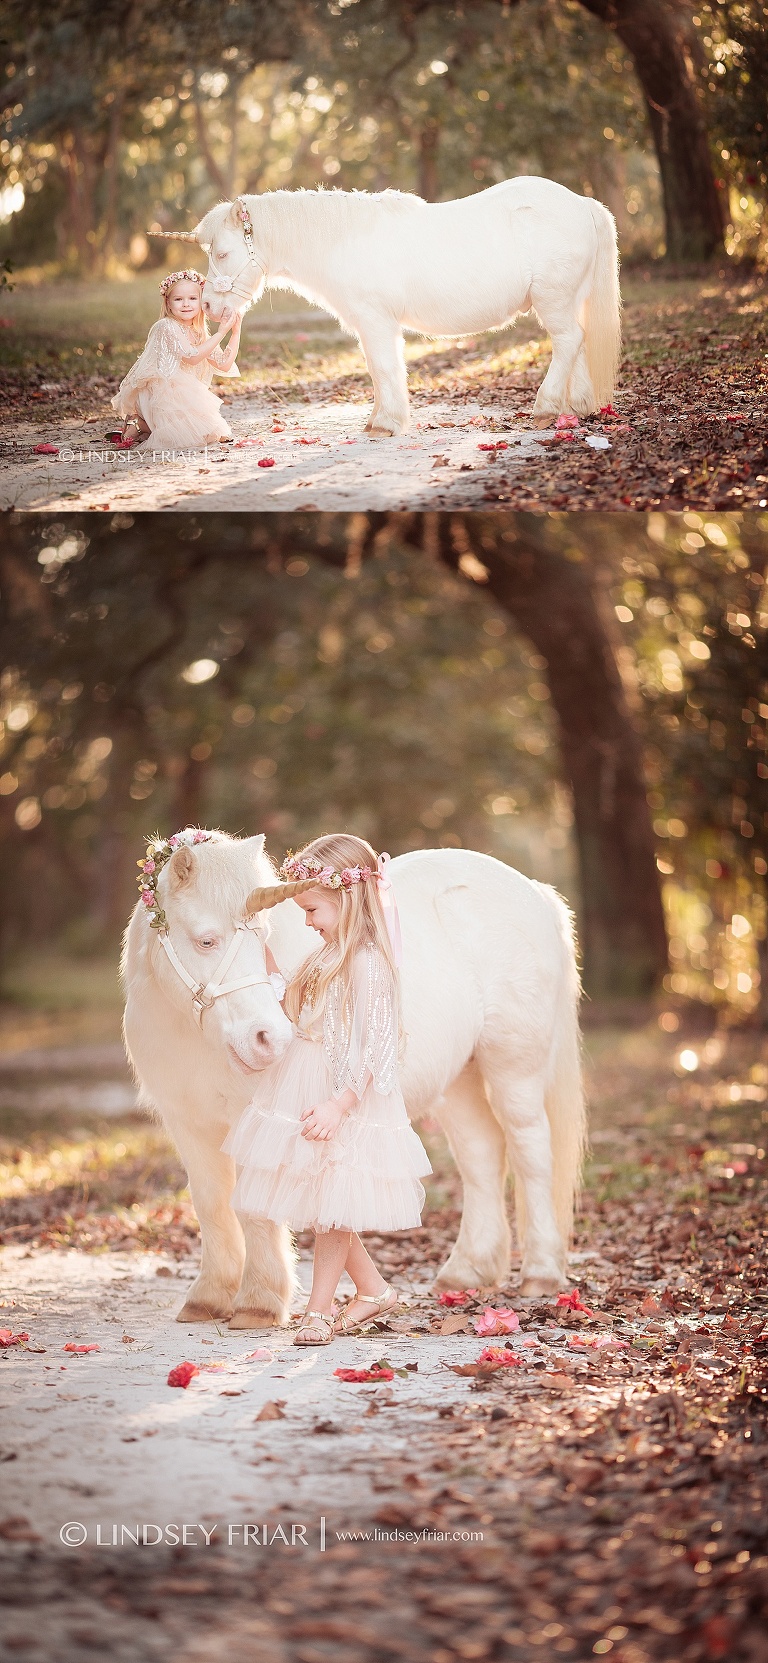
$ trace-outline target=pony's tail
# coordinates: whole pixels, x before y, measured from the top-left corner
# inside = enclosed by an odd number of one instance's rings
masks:
[[[584,311],[585,347],[588,370],[594,392],[596,410],[612,401],[618,375],[621,349],[621,300],[619,282],[619,256],[615,220],[607,208],[596,200],[588,200],[598,241],[591,290],[586,300]]]

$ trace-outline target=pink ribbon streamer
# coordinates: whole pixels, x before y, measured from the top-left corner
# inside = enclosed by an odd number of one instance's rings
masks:
[[[395,897],[388,871],[390,860],[389,854],[383,853],[378,856],[377,867],[377,876],[384,913],[394,960],[398,970],[402,962],[402,944],[399,914]]]

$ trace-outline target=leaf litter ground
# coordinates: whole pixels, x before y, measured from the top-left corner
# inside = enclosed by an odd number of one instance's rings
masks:
[[[435,1137],[436,1175],[422,1233],[374,1240],[373,1251],[407,1296],[406,1310],[364,1336],[314,1354],[312,1384],[298,1401],[284,1372],[269,1379],[257,1429],[240,1431],[244,1490],[257,1506],[258,1483],[285,1478],[268,1507],[272,1528],[292,1515],[291,1493],[309,1473],[329,1494],[327,1551],[274,1544],[258,1553],[231,1547],[53,1551],[21,1506],[0,1521],[0,1546],[7,1562],[1,1618],[11,1656],[87,1658],[97,1644],[115,1658],[175,1659],[267,1657],[300,1663],[422,1656],[433,1662],[612,1655],[618,1663],[763,1662],[768,1604],[767,1484],[768,1304],[765,1159],[768,1045],[748,1032],[718,1035],[701,1046],[698,1072],[683,1076],[673,1039],[651,1028],[622,1034],[597,1030],[589,1039],[594,1148],[571,1268],[580,1299],[521,1302],[513,1286],[440,1302],[425,1280],[455,1235],[457,1183]],[[93,1255],[116,1246],[107,1226],[123,1161],[129,1173],[121,1204],[129,1218],[141,1128],[128,1121],[109,1148],[91,1133],[87,1194],[69,1194],[66,1214],[46,1214],[46,1146],[67,1142],[40,1129],[34,1137],[36,1166],[25,1179],[31,1211],[8,1226],[11,1253],[43,1251],[53,1270],[62,1249]],[[127,1266],[150,1244],[163,1276],[183,1276],[196,1251],[192,1222],[171,1161],[151,1131],[140,1183],[152,1242],[127,1234],[114,1258]],[[151,1351],[132,1360],[155,1394],[195,1409],[215,1389],[217,1415],[239,1414],[242,1388],[224,1329],[213,1343],[224,1378],[204,1370],[184,1392],[173,1392]],[[22,1305],[0,1307],[1,1325],[30,1333],[29,1345],[8,1346],[4,1371],[43,1368],[34,1321]],[[475,1337],[474,1324],[486,1307],[519,1313],[519,1328]],[[70,1357],[68,1373],[108,1384],[104,1344],[97,1356]],[[394,1373],[384,1384],[334,1381],[334,1369],[349,1363]],[[18,1207],[21,1152],[6,1138],[6,1193]],[[177,1363],[207,1341],[180,1328],[171,1337]],[[483,1367],[480,1355],[508,1350],[515,1365]],[[195,1453],[195,1420],[176,1455],[181,1464]],[[341,1472],[349,1475],[343,1509],[332,1501]],[[163,1234],[170,1194],[181,1214]],[[264,1336],[237,1336],[258,1354]],[[117,1492],[106,1517],[123,1517]],[[87,1504],[73,1495],[70,1517]],[[136,1327],[120,1343],[129,1353]]]
[[[4,423],[0,454],[0,500],[5,507],[48,509],[231,509],[458,508],[648,510],[755,508],[768,502],[768,417],[766,413],[768,302],[762,281],[743,273],[714,271],[675,280],[650,272],[629,273],[625,283],[625,351],[614,414],[587,419],[573,435],[537,434],[530,416],[535,392],[549,361],[549,344],[531,316],[510,330],[454,343],[411,340],[407,348],[414,424],[405,440],[366,440],[360,431],[371,391],[359,351],[320,314],[257,314],[246,325],[242,355],[243,381],[228,393],[227,414],[240,445],[176,463],[142,462],[139,455],[99,462],[101,437],[111,424],[109,399],[142,343],[124,340],[106,356],[103,341],[73,346],[66,326],[46,334],[44,300],[35,319],[0,342],[8,362],[2,372]],[[75,459],[36,454],[36,445],[52,442]],[[608,440],[608,448],[591,448],[589,438]],[[106,333],[102,296],[98,328]],[[500,439],[504,449],[480,448]]]

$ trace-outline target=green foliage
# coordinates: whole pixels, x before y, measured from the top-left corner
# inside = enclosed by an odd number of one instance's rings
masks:
[[[474,6],[391,5],[390,0],[359,0],[352,8],[282,0],[258,6],[144,3],[140,7],[100,6],[97,27],[90,7],[69,0],[50,9],[15,1],[7,7],[10,51],[0,142],[0,165],[9,186],[22,185],[29,205],[2,236],[13,253],[29,248],[23,223],[41,197],[46,208],[35,229],[38,260],[50,257],[53,225],[59,253],[86,269],[118,263],[135,267],[162,254],[145,240],[148,227],[188,226],[218,198],[235,192],[323,183],[370,190],[392,186],[436,197],[466,194],[514,173],[544,173],[606,199],[619,217],[625,247],[655,248],[659,235],[658,188],[642,99],[630,64],[614,36],[572,0],[524,0],[508,10],[489,0]]]
[[[35,597],[6,636],[0,798],[27,881],[41,860],[47,871],[45,898],[16,874],[5,895],[6,922],[13,934],[40,907],[59,923],[82,909],[81,880],[90,913],[107,921],[127,912],[144,835],[157,829],[166,835],[187,823],[221,824],[233,832],[266,830],[273,855],[333,824],[350,826],[393,853],[422,844],[471,845],[532,864],[539,875],[562,877],[569,813],[558,786],[548,692],[537,657],[479,590],[393,542],[352,581],[316,559],[317,534],[307,521],[276,538],[270,515],[178,524],[170,552],[168,523],[157,517],[135,526],[118,515],[102,532],[56,524],[16,533],[5,588]],[[332,533],[344,558],[344,521]]]

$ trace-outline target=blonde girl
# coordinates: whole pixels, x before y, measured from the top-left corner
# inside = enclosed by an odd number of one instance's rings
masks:
[[[315,1232],[312,1290],[294,1344],[327,1345],[338,1332],[348,1333],[398,1305],[397,1294],[384,1280],[360,1239],[359,1231],[387,1232],[418,1227],[425,1197],[420,1179],[432,1170],[425,1151],[409,1121],[398,1080],[400,1022],[396,913],[386,870],[388,857],[377,857],[368,842],[341,833],[318,838],[284,863],[281,873],[321,942],[286,991],[285,1008],[294,1023],[294,1036],[282,1058],[262,1073],[254,1098],[223,1146],[240,1167],[233,1203],[236,1210]],[[337,1319],[333,1299],[344,1269],[354,1282],[356,1293]]]
[[[179,451],[232,440],[231,430],[220,414],[221,402],[209,389],[214,374],[234,378],[240,374],[235,364],[242,318],[238,312],[226,309],[215,334],[210,336],[201,301],[204,278],[194,270],[171,272],[160,284],[162,301],[159,319],[150,330],[145,348],[124,379],[111,404],[124,421],[120,430],[106,434],[107,441],[124,450],[150,439],[152,450]],[[223,351],[220,342],[231,331],[229,346]]]

